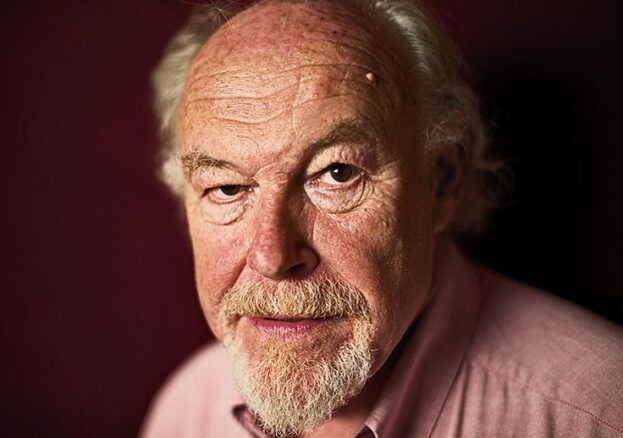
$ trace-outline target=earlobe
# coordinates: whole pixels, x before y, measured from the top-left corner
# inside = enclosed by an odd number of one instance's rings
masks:
[[[463,145],[459,144],[441,146],[436,155],[434,165],[434,229],[436,234],[441,232],[447,229],[453,217],[461,195],[462,183],[464,169],[465,153]]]

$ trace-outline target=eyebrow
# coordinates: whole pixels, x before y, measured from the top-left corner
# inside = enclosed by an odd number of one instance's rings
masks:
[[[214,158],[204,153],[193,152],[185,155],[181,158],[183,168],[186,175],[188,177],[192,176],[197,170],[213,168],[226,169],[233,169],[235,166],[226,161]]]
[[[339,123],[331,129],[328,133],[318,140],[312,142],[307,150],[307,155],[312,155],[339,142],[356,142],[369,141],[372,137],[356,121],[348,120]],[[225,160],[215,158],[203,153],[198,152],[194,152],[184,155],[181,159],[184,171],[187,177],[192,176],[197,170],[214,168],[236,170],[237,166]]]

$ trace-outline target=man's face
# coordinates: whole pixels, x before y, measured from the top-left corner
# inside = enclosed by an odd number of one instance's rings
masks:
[[[235,17],[207,42],[191,67],[178,117],[180,145],[187,172],[185,202],[193,248],[199,298],[211,328],[218,339],[234,338],[252,360],[260,361],[267,350],[287,350],[303,358],[329,358],[354,337],[356,321],[347,314],[316,316],[286,314],[296,303],[285,304],[279,315],[241,314],[228,322],[219,316],[220,305],[232,288],[255,288],[270,292],[286,285],[339,283],[359,291],[367,309],[369,346],[374,353],[371,374],[381,367],[430,295],[434,236],[432,215],[433,185],[427,159],[417,138],[417,111],[413,99],[413,86],[404,79],[406,67],[395,60],[401,57],[386,38],[369,30],[366,22],[337,2],[282,3],[272,2],[259,4]],[[305,300],[305,293],[296,295],[299,302]]]

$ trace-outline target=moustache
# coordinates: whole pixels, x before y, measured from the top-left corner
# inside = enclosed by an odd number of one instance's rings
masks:
[[[268,286],[259,282],[249,282],[232,287],[222,298],[219,309],[219,315],[224,325],[229,325],[243,316],[273,318],[313,319],[326,318],[356,318],[369,320],[369,308],[364,296],[358,289],[344,281],[336,281],[323,278],[315,280],[306,280],[294,282],[282,282]]]

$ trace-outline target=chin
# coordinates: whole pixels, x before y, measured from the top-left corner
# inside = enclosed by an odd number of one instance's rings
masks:
[[[312,430],[327,420],[350,399],[361,391],[370,376],[374,360],[371,347],[370,328],[367,322],[360,321],[351,322],[350,336],[345,337],[340,334],[347,330],[337,329],[337,336],[331,336],[326,326],[316,327],[312,332],[289,334],[266,332],[250,327],[249,328],[260,332],[250,336],[245,336],[247,326],[254,323],[241,321],[236,331],[238,336],[227,335],[224,342],[231,359],[235,380],[249,407],[265,431],[275,436],[284,437]]]

